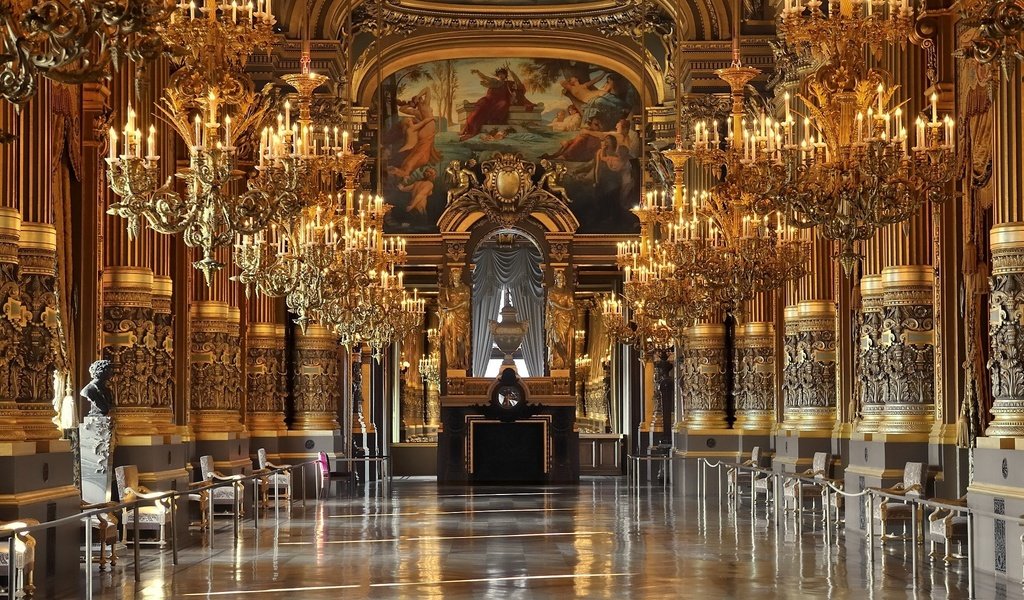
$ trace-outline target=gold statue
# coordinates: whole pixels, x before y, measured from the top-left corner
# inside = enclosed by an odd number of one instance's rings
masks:
[[[462,282],[461,267],[451,267],[449,285],[441,287],[439,300],[440,318],[440,333],[448,369],[467,369],[469,364],[471,327],[471,294],[469,288]]]
[[[570,369],[571,343],[576,315],[574,293],[566,287],[564,271],[556,271],[554,277],[554,285],[548,292],[546,319],[545,327],[549,352],[549,366],[551,370],[565,370]]]

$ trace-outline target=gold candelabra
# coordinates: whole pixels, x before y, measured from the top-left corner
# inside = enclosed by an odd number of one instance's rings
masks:
[[[800,124],[792,117],[791,98],[784,97],[785,119],[776,124],[776,143],[770,157],[780,166],[781,182],[774,194],[777,206],[787,215],[788,223],[801,228],[815,227],[820,236],[839,242],[838,259],[848,274],[861,257],[855,245],[873,236],[879,228],[906,220],[915,214],[925,201],[942,202],[950,196],[948,185],[955,173],[955,124],[949,116],[939,118],[936,95],[931,96],[930,119],[919,117],[915,120],[913,146],[897,88],[885,85],[889,74],[865,67],[864,48],[906,40],[911,12],[907,4],[888,3],[888,17],[871,12],[872,3],[841,4],[839,14],[809,18],[797,7],[782,16],[787,44],[812,44],[812,48],[837,49],[821,52],[822,62],[804,82],[800,99],[806,115]],[[818,7],[806,8],[814,15]]]
[[[40,2],[28,2],[24,0],[6,0],[0,3],[0,23],[4,32],[0,39],[0,98],[21,105],[35,94],[40,76],[56,81],[74,84],[102,79],[124,59],[142,62],[156,58],[163,49],[161,42],[161,25],[171,17],[175,7],[171,0],[48,0]]]
[[[1024,61],[1024,49],[1021,44],[1021,38],[1024,33],[1024,0],[969,0],[958,4],[962,14],[969,22],[977,23],[978,35],[964,51],[966,55],[976,59],[984,64],[999,62],[1008,68],[1012,60]]]
[[[268,0],[257,7],[219,4],[209,0],[200,9],[193,3],[179,5],[162,32],[174,60],[183,66],[173,74],[165,91],[161,113],[189,148],[189,166],[174,176],[184,183],[184,194],[176,191],[172,177],[160,183],[155,128],[150,127],[144,155],[142,133],[136,126],[136,113],[129,107],[120,148],[116,131],[111,127],[107,175],[111,188],[122,199],[109,207],[108,212],[127,219],[129,237],[137,235],[142,218],[157,232],[168,234],[181,233],[185,245],[202,249],[202,258],[194,263],[209,284],[211,273],[223,267],[216,257],[218,249],[229,246],[237,237],[258,234],[280,218],[281,206],[295,210],[284,201],[304,180],[301,170],[283,161],[277,168],[256,167],[259,172],[240,193],[233,188],[243,179],[238,164],[238,148],[256,131],[270,112],[269,93],[257,94],[251,79],[238,73],[250,51],[273,44],[273,18]]]

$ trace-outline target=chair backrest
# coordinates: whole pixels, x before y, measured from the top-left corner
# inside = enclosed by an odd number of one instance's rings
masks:
[[[265,448],[259,448],[257,453],[258,459],[259,468],[263,469],[267,468],[268,461],[267,457],[267,453]]]
[[[923,486],[925,466],[923,462],[907,462],[904,470],[903,485],[904,489],[909,489],[916,485]],[[923,494],[923,490],[910,492],[913,494]]]
[[[825,452],[816,452],[813,456],[811,469],[815,477],[828,477],[829,471],[830,455]]]
[[[115,468],[115,478],[118,490],[118,497],[123,503],[132,499],[126,496],[126,488],[138,489],[139,483],[139,479],[137,466],[133,465],[123,465]]]
[[[761,446],[754,446],[751,450],[750,460],[753,466],[760,466],[761,460]]]
[[[322,476],[329,476],[330,472],[330,468],[328,458],[326,453],[321,450],[318,454],[317,462]]]
[[[210,480],[215,470],[213,457],[210,455],[205,455],[200,457],[200,462],[201,472],[203,480]]]

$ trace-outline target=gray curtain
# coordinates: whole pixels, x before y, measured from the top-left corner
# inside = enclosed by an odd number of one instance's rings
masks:
[[[473,376],[482,376],[486,370],[493,344],[488,322],[496,319],[502,303],[501,288],[509,288],[513,305],[517,308],[520,320],[528,320],[530,325],[522,347],[525,362],[531,376],[543,376],[544,354],[544,294],[542,285],[541,258],[539,251],[534,246],[524,246],[513,248],[501,248],[493,246],[484,246],[479,249],[474,257],[475,268],[473,272]]]

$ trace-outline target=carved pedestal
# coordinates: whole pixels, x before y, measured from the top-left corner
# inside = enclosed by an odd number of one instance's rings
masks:
[[[86,416],[79,426],[80,464],[82,498],[84,502],[92,504],[108,502],[111,500],[112,466],[114,435],[112,418],[108,416]]]

